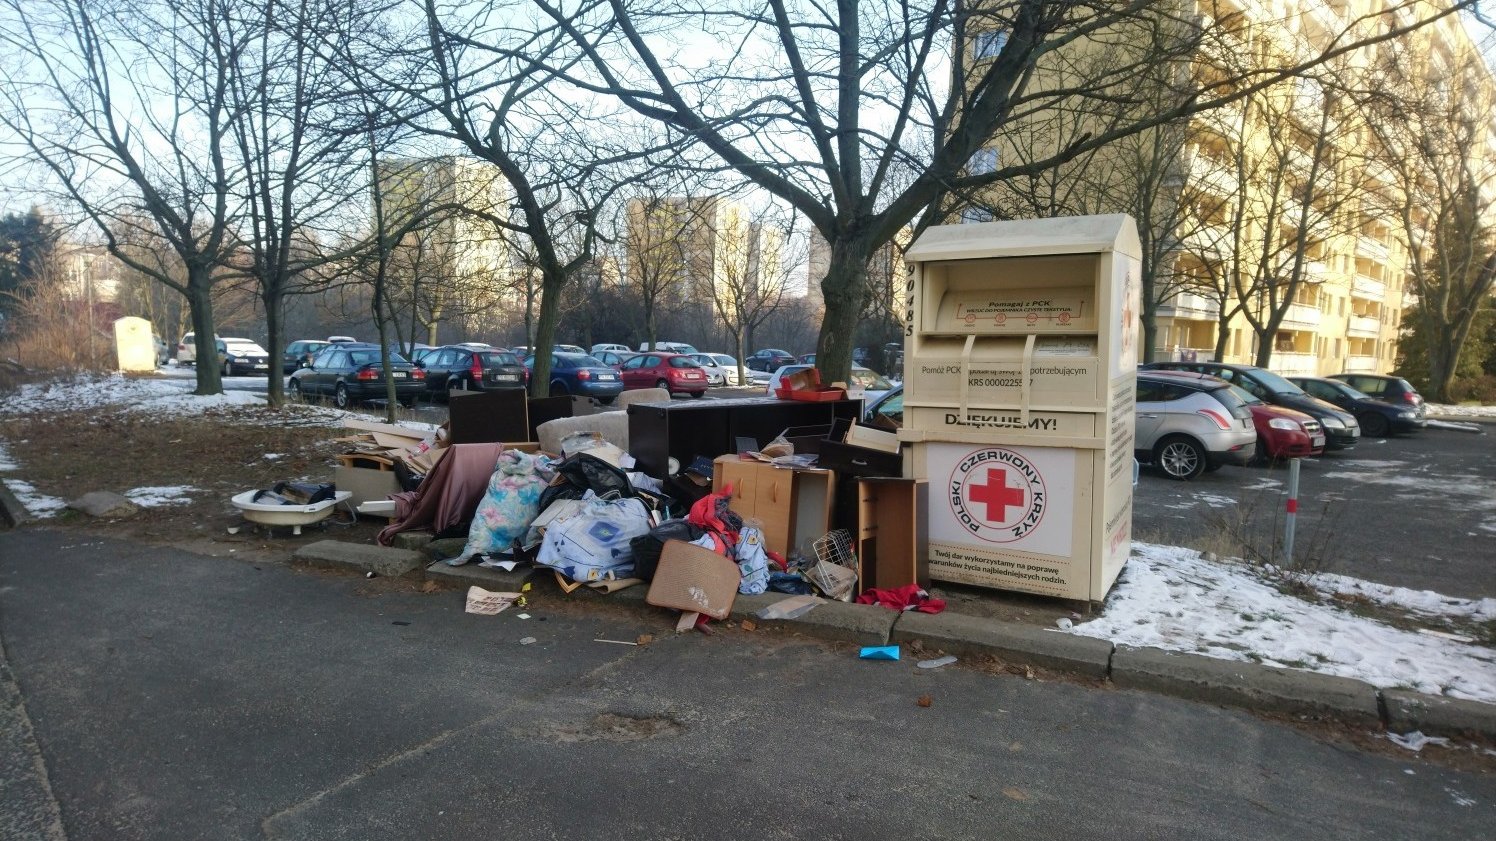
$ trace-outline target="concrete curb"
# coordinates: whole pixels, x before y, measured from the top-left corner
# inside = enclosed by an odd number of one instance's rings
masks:
[[[487,590],[498,592],[520,592],[523,585],[528,582],[534,572],[533,568],[518,568],[512,572],[471,564],[453,567],[441,561],[435,561],[425,567],[423,575],[425,579],[445,584],[464,587],[475,585]]]
[[[395,577],[405,575],[425,566],[425,559],[422,553],[416,551],[332,540],[323,540],[303,546],[293,554],[293,561],[315,567],[345,569],[363,573],[372,572],[382,576]]]
[[[891,641],[899,643],[919,642],[924,647],[961,655],[993,655],[1008,663],[1030,666],[1097,679],[1108,678],[1114,645],[1107,641],[1052,631],[1036,627],[946,612],[935,614],[908,612],[897,615]]]
[[[1111,660],[1111,679],[1119,687],[1153,691],[1182,698],[1207,701],[1224,705],[1291,714],[1326,714],[1360,723],[1381,723],[1377,690],[1369,684],[1353,679],[1243,662],[1231,661],[1148,648],[1123,647],[1116,648]]]
[[[1431,695],[1403,690],[1383,690],[1381,694],[1388,730],[1403,733],[1420,730],[1426,733],[1470,733],[1496,737],[1496,705]]]

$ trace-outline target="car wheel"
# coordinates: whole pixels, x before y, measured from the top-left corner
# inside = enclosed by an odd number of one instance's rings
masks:
[[[413,407],[416,401],[415,398],[400,398],[396,401],[404,408],[409,409]]]
[[[289,401],[296,402],[303,402],[303,396],[299,382],[293,378],[287,385],[287,395]]]
[[[551,397],[562,396],[567,396],[569,391],[565,384],[558,381],[552,383],[549,389],[549,393]]]
[[[694,391],[689,393],[692,398],[700,398],[704,395],[705,391]]]
[[[333,403],[336,407],[342,409],[346,409],[350,406],[351,400],[345,383],[337,383],[335,390]]]
[[[221,369],[221,375],[224,377],[229,377],[233,375],[232,364],[225,362]]]
[[[600,397],[596,398],[599,404],[604,405],[612,405],[617,397]]]
[[[673,396],[673,392],[670,391],[669,385],[667,381],[663,379],[657,381],[655,388],[664,389]]]
[[[1384,438],[1389,437],[1390,429],[1390,423],[1386,417],[1380,413],[1370,412],[1357,417],[1364,436],[1376,438]]]
[[[1178,480],[1191,480],[1204,471],[1207,461],[1206,452],[1199,444],[1188,438],[1176,436],[1164,439],[1154,446],[1153,463],[1168,477]]]

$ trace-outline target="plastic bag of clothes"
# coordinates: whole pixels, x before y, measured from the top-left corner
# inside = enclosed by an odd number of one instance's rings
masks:
[[[500,454],[484,496],[477,505],[468,534],[468,540],[461,554],[445,562],[452,566],[462,565],[478,554],[508,554],[520,542],[539,512],[540,499],[547,483],[537,470],[536,457],[514,450],[507,450]]]
[[[738,593],[748,595],[764,594],[768,589],[770,570],[762,530],[758,525],[744,525],[740,531],[735,554],[741,577]]]
[[[536,565],[554,568],[573,581],[589,582],[630,577],[634,567],[631,540],[650,531],[648,508],[637,498],[602,499],[590,494],[583,499],[587,504],[570,516],[553,521],[546,530],[536,561]]]

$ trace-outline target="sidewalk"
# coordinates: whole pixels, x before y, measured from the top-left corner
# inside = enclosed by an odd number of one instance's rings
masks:
[[[1349,724],[1379,726],[1397,734],[1418,730],[1428,735],[1474,735],[1496,739],[1496,705],[1394,689],[1380,689],[1360,680],[1150,648],[1134,648],[1025,623],[948,611],[939,614],[899,613],[881,607],[828,601],[794,620],[759,620],[755,614],[786,595],[737,596],[729,621],[753,620],[759,628],[776,628],[823,639],[869,646],[894,644],[927,657],[949,654],[986,660],[1019,673],[1036,670],[1191,700],[1263,712],[1329,718]],[[474,565],[450,567],[417,548],[430,549],[418,535],[408,535],[403,542],[407,548],[389,548],[328,540],[304,546],[293,555],[297,563],[385,575],[403,575],[453,586],[476,585],[490,590],[517,591],[528,581],[537,595],[548,598],[599,599],[640,611],[659,611],[644,603],[647,585],[631,587],[606,596],[584,587],[567,597],[547,571],[517,570],[511,574]]]

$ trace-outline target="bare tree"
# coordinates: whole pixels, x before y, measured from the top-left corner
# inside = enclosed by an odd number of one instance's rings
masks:
[[[892,2],[888,0],[663,4],[624,0],[532,1],[571,42],[566,52],[548,35],[510,47],[547,72],[565,75],[582,88],[615,97],[638,113],[689,135],[747,179],[803,213],[831,246],[829,270],[820,282],[827,310],[817,347],[830,377],[846,376],[854,333],[866,293],[866,264],[873,251],[930,208],[947,208],[946,196],[1050,169],[1122,138],[1240,98],[1373,40],[1388,39],[1467,5],[1400,4],[1409,22],[1395,23],[1390,11],[1352,22],[1306,54],[1282,65],[1259,67],[1197,88],[1182,84],[1173,103],[1160,108],[1137,92],[1139,77],[1170,79],[1161,69],[1191,62],[1207,31],[1222,24],[1197,18],[1193,5],[1156,2],[1105,3],[1016,0],[986,4]],[[1062,138],[1046,156],[977,174],[963,170],[972,155],[992,138],[1036,114],[1093,111],[1108,116]],[[892,172],[906,168],[918,174],[905,186],[893,188]]]
[[[1420,49],[1417,43],[1391,45],[1379,55],[1380,85],[1359,93],[1368,132],[1376,150],[1375,162],[1368,162],[1368,180],[1375,184],[1372,209],[1395,221],[1409,247],[1407,278],[1419,302],[1414,313],[1427,350],[1428,392],[1433,399],[1449,402],[1461,356],[1481,308],[1487,306],[1496,278],[1496,230],[1492,229],[1490,195],[1496,184],[1496,160],[1492,159],[1489,121],[1477,117],[1489,113],[1489,70],[1477,51],[1452,57],[1442,71],[1419,77],[1405,71],[1405,51]]]
[[[240,177],[230,158],[235,112],[231,89],[252,24],[217,0],[178,0],[174,2],[107,0],[4,0],[12,26],[0,31],[0,43],[24,58],[7,66],[0,84],[0,123],[17,136],[67,200],[102,237],[110,253],[126,265],[181,293],[189,302],[198,360],[216,359],[212,289],[224,275],[217,269],[230,263],[235,243],[232,231],[241,209],[233,199]],[[184,271],[179,275],[155,260],[142,260],[124,244],[150,234],[165,239]],[[223,390],[217,365],[197,365],[197,394],[217,394]]]

